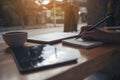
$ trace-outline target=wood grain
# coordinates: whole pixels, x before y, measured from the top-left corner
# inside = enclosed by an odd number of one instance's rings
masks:
[[[57,44],[53,46],[60,47],[64,50],[69,52],[80,54],[80,61],[76,64],[75,64],[64,66],[54,68],[40,71],[38,71],[31,73],[27,74],[23,74],[19,73],[19,72],[11,54],[11,51],[7,45],[3,43],[0,43],[1,47],[0,45],[0,80],[82,80],[89,75],[101,69],[115,61],[119,58],[118,54],[116,54],[116,51],[119,51],[120,46],[118,45],[103,45],[103,46],[92,49],[86,50],[88,49],[82,49],[70,46],[65,46],[61,44]],[[39,44],[27,43],[26,42],[26,46],[37,45]]]

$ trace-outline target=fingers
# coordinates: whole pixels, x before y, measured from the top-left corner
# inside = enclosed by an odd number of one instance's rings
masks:
[[[100,37],[104,35],[104,32],[102,31],[96,30],[92,30],[94,31],[86,31],[82,33],[81,34],[81,38],[85,40],[96,40]]]
[[[92,26],[90,25],[86,25],[88,26],[82,26],[81,29],[80,33],[84,32],[85,31]]]
[[[83,26],[81,29],[80,35],[82,39],[87,40],[99,40],[99,39],[104,37],[105,34],[109,34],[104,31],[98,28],[99,29],[95,29],[91,31],[87,31],[88,28],[91,27],[90,25],[88,26]]]

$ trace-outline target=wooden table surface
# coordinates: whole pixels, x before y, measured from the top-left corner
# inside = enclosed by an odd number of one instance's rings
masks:
[[[89,75],[99,70],[108,65],[119,58],[119,56],[118,55],[120,46],[118,45],[103,45],[99,47],[97,47],[93,49],[83,49],[69,46],[63,45],[61,43],[53,45],[62,48],[66,51],[70,53],[72,52],[73,53],[77,54],[79,56],[79,60],[78,63],[64,66],[48,69],[46,70],[38,71],[31,73],[25,74],[21,74],[18,70],[13,58],[11,54],[11,51],[7,45],[3,43],[0,43],[0,80],[82,80]],[[26,43],[25,46],[38,45],[36,44],[30,43]]]

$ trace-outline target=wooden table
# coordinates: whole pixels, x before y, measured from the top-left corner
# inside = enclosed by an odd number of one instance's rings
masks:
[[[19,72],[13,58],[11,54],[11,51],[7,45],[3,43],[0,43],[0,80],[82,80],[89,75],[99,70],[108,65],[119,58],[119,56],[118,55],[120,46],[118,45],[103,45],[99,47],[92,49],[82,49],[74,47],[63,45],[61,43],[53,45],[59,47],[60,47],[69,52],[71,52],[79,55],[80,57],[80,59],[78,63],[65,66],[58,67],[50,69],[34,72],[33,73],[23,74],[19,73]],[[36,44],[30,43],[26,43],[26,46],[33,45],[38,45]]]

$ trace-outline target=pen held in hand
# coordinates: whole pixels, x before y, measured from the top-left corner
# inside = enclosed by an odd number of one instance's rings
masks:
[[[81,37],[80,33],[81,34],[80,32],[77,37],[74,39],[76,40]]]
[[[82,33],[86,31],[90,31],[94,29],[99,25],[105,21],[109,18],[113,16],[110,14],[108,15],[98,22],[86,30],[82,32]],[[80,33],[81,34],[80,32],[77,37],[76,36],[75,40],[81,37]]]

